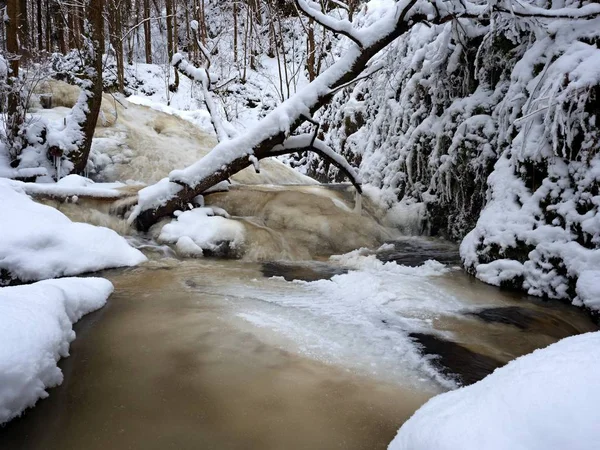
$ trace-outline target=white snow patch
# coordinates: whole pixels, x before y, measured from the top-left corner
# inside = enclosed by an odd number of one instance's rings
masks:
[[[600,384],[597,377],[600,372],[600,331],[566,338],[550,346],[514,360],[477,383],[433,398],[417,411],[402,427],[396,437],[389,446],[389,450],[481,450],[500,450],[515,449],[540,450],[555,449],[588,450],[596,449],[600,440]]]
[[[61,358],[69,356],[69,344],[76,338],[72,326],[84,315],[102,307],[113,290],[112,284],[107,280],[99,278],[63,278],[65,279],[41,281],[30,285],[0,288],[0,370],[0,424],[8,421],[17,416],[28,407],[34,406],[38,399],[49,396],[46,389],[62,384],[63,375],[56,362]]]
[[[73,275],[100,270],[113,267],[132,266],[146,261],[146,257],[139,251],[129,246],[125,239],[112,230],[83,223],[74,223],[56,209],[35,202],[22,192],[14,182],[0,179],[0,209],[4,212],[0,217],[0,268],[6,271],[11,277],[24,281],[29,281]]]
[[[165,225],[162,229],[158,239],[164,243],[176,243],[178,253],[183,252],[182,256],[192,254],[199,257],[202,253],[202,249],[217,250],[219,243],[228,242],[231,249],[239,249],[245,242],[245,229],[243,224],[237,221],[222,217],[226,212],[219,208],[216,212],[211,208],[197,208],[180,213],[175,220]]]

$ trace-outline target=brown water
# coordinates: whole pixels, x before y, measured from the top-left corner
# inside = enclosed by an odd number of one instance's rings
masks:
[[[345,272],[345,267],[327,267],[327,256],[365,246],[373,248],[398,235],[375,219],[385,213],[366,197],[362,214],[356,214],[353,190],[338,186],[272,186],[284,184],[312,184],[310,180],[277,161],[261,161],[261,175],[248,168],[233,177],[234,181],[255,186],[233,186],[229,193],[206,196],[206,204],[223,207],[247,228],[244,261],[172,259],[175,252],[133,232],[121,216],[136,199],[127,195],[116,203],[110,200],[80,198],[80,205],[45,199],[73,220],[106,226],[130,237],[151,256],[151,261],[134,269],[104,272],[117,288],[104,308],[83,318],[76,326],[77,338],[71,345],[70,357],[59,362],[66,378],[61,386],[50,390],[50,396],[0,430],[0,450],[191,449],[385,449],[402,423],[428,398],[448,388],[410,341],[407,330],[412,326],[452,343],[460,358],[448,351],[444,360],[475,376],[479,356],[500,364],[571,334],[597,329],[582,311],[557,303],[543,303],[519,294],[506,293],[470,278],[459,271],[429,278],[389,274],[362,280],[389,300],[378,304],[376,295],[350,301],[302,284],[264,277],[285,269],[285,279],[315,279]],[[108,181],[133,179],[150,183],[206,154],[214,140],[179,118],[134,105],[124,108],[107,98],[103,105],[103,123],[96,132],[98,148],[114,161],[100,176]],[[409,239],[379,257],[414,266],[431,257],[452,264],[456,261],[455,247]],[[491,308],[523,308],[515,310],[494,310],[490,315],[506,322],[486,322],[471,313]],[[65,105],[71,107],[78,94],[63,85]],[[286,258],[289,264],[261,265],[258,260],[273,261]],[[305,260],[299,267],[288,261],[319,259],[321,266]]]
[[[106,273],[117,289],[105,308],[84,318],[76,327],[78,336],[71,347],[71,356],[60,363],[66,377],[63,385],[51,391],[51,396],[0,431],[0,448],[5,449],[269,449],[358,449],[385,448],[400,426],[433,392],[420,392],[360,376],[301,356],[261,340],[256,333],[234,324],[219,295],[199,293],[189,287],[189,277],[201,275],[202,264],[192,262],[179,265],[173,260],[169,264],[151,263],[145,268]],[[223,279],[260,276],[256,264],[214,262],[215,270],[206,272],[210,277],[220,272]]]
[[[156,259],[139,268],[105,272],[117,288],[104,309],[87,316],[76,327],[78,336],[71,347],[71,356],[60,363],[66,377],[63,385],[50,391],[51,395],[0,431],[0,448],[9,450],[96,449],[375,449],[385,449],[402,423],[427,399],[445,389],[432,380],[417,385],[399,380],[392,383],[342,364],[327,364],[302,354],[292,341],[268,330],[254,327],[235,315],[245,293],[234,294],[237,286],[254,284],[252,296],[263,288],[286,296],[296,289],[296,284],[262,277],[258,263],[240,261]],[[504,307],[516,304],[556,318],[560,322],[542,321],[527,332],[502,324],[488,324],[472,317],[456,315],[433,316],[432,328],[451,333],[455,339],[474,350],[506,361],[566,335],[596,328],[578,310],[557,304],[545,306],[473,281],[459,272],[453,272],[435,281],[446,290],[465,297],[465,306],[489,305],[491,295],[496,306]]]
[[[111,214],[114,204],[90,199],[86,206],[47,201],[74,219],[108,226],[131,238],[151,256],[149,262],[137,268],[104,272],[117,288],[105,308],[82,319],[76,326],[77,336],[71,347],[71,356],[59,363],[66,377],[61,387],[50,390],[50,397],[0,430],[0,450],[105,449],[385,449],[403,422],[428,398],[448,388],[411,343],[404,328],[406,319],[466,349],[458,358],[452,346],[442,360],[473,381],[486,374],[477,372],[483,360],[501,364],[569,335],[597,329],[582,311],[559,303],[545,303],[485,285],[457,270],[428,278],[392,273],[347,282],[373,283],[373,293],[398,293],[398,297],[377,305],[377,297],[345,301],[334,294],[272,276],[284,267],[286,279],[316,279],[347,271],[319,255],[351,249],[357,242],[378,245],[387,233],[369,216],[352,216],[353,199],[346,192],[317,187],[276,188],[256,186],[212,196],[210,201],[225,207],[247,225],[250,246],[244,260],[177,260],[173,251],[134,234],[123,220]],[[432,256],[452,263],[454,247],[410,237],[383,257],[416,266]],[[471,314],[488,308],[514,308],[527,325],[488,322]],[[294,259],[320,258],[320,264],[306,262],[264,266],[256,259],[273,259],[275,254]]]

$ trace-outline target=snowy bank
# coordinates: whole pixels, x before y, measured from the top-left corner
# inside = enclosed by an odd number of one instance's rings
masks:
[[[39,398],[44,398],[48,396],[46,389],[61,384],[63,379],[62,371],[57,367],[57,361],[62,357],[67,357],[70,343],[76,336],[71,326],[84,315],[102,307],[113,290],[112,284],[107,280],[99,278],[66,278],[58,280],[47,280],[24,286],[0,288],[0,370],[0,425],[19,415],[23,410],[34,405]]]
[[[136,265],[147,260],[143,254],[130,246],[125,239],[112,230],[83,223],[74,223],[54,208],[36,203],[23,192],[17,183],[0,179],[0,208],[3,212],[0,218],[0,284],[7,284],[13,281],[32,281],[73,275],[115,267]]]
[[[416,412],[402,427],[396,437],[389,446],[389,450],[471,450],[562,449],[579,450],[596,449],[600,440],[600,409],[600,385],[597,380],[600,373],[600,331],[566,338],[553,345],[517,359],[475,384],[433,398]]]

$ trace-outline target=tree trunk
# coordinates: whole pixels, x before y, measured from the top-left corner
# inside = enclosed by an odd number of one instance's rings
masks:
[[[148,64],[152,64],[152,41],[151,30],[150,11],[150,0],[144,0],[143,10],[144,12],[143,17],[145,21],[144,24],[145,53],[146,63]]]
[[[307,70],[309,77],[309,81],[313,81],[316,77],[316,70],[315,72],[316,64],[316,50],[314,30],[314,21],[309,19],[307,34]]]
[[[42,17],[43,18],[42,12],[43,8],[43,4],[42,0],[37,0],[36,16],[37,26],[37,50],[41,52],[44,50],[43,27]]]
[[[80,174],[84,172],[86,167],[101,105],[103,84],[102,79],[102,55],[101,48],[104,37],[103,26],[104,28],[103,14],[104,0],[86,0],[86,12],[90,31],[88,37],[91,41],[92,47],[91,52],[84,48],[81,52],[84,56],[84,64],[90,69],[81,77],[84,82],[82,86],[83,90],[73,110],[79,108],[80,111],[73,112],[67,117],[67,121],[75,121],[80,128],[82,137],[77,143],[77,149],[69,153],[68,157],[73,164],[72,173]],[[49,154],[54,155],[63,153],[61,149],[51,148]],[[67,128],[76,128],[67,124]],[[91,82],[91,86],[85,83],[87,81]],[[80,118],[83,110],[83,119]]]
[[[52,8],[53,10],[53,26],[54,24],[53,40],[57,50],[65,55],[67,52],[67,45],[65,37],[63,11],[60,3],[56,0],[54,0]]]
[[[26,51],[28,54],[31,48],[30,41],[30,30],[28,16],[27,0],[19,0],[19,35],[21,51],[23,55]]]
[[[174,45],[174,25],[175,21],[173,3],[174,0],[165,0],[166,12],[167,16],[166,20],[167,32],[167,52],[170,65],[174,54],[175,43]],[[176,92],[179,83],[177,70],[175,71],[175,81],[172,88]]]
[[[46,30],[45,39],[46,43],[45,48],[48,52],[52,52],[52,23],[51,4],[50,0],[46,0],[45,7],[46,5]]]
[[[118,88],[119,92],[124,92],[124,44],[121,38],[122,34],[122,4],[120,1],[115,9],[115,19],[114,46],[115,50],[117,67],[117,80]]]
[[[11,147],[8,151],[16,162],[20,149],[16,142],[20,128],[23,122],[23,115],[21,109],[21,104],[19,84],[19,60],[20,56],[19,39],[19,0],[7,0],[6,13],[8,17],[8,21],[6,24],[6,44],[7,52],[6,57],[9,63],[10,73],[7,79],[9,87],[7,106],[7,137]]]
[[[234,63],[238,63],[238,11],[237,0],[234,0],[232,14],[233,12],[233,57]]]

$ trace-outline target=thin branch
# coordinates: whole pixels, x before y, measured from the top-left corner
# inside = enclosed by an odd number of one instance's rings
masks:
[[[290,137],[283,142],[283,144],[273,147],[269,152],[264,155],[259,156],[259,159],[284,155],[293,153],[314,152],[332,164],[345,174],[357,191],[362,195],[362,187],[359,177],[352,166],[346,160],[346,159],[337,153],[322,141],[317,139],[315,134],[319,132],[317,127],[314,134],[304,134]]]
[[[362,80],[369,78],[375,74],[376,73],[382,70],[384,67],[383,65],[379,66],[379,67],[364,75],[356,78],[332,90],[331,90],[329,94],[332,95],[345,88]]]
[[[310,0],[295,0],[297,8],[305,15],[309,17],[321,25],[326,29],[336,34],[340,34],[349,38],[360,48],[365,47],[357,35],[356,34],[351,22],[344,20],[335,19],[328,15],[322,12],[318,9],[318,5]]]

